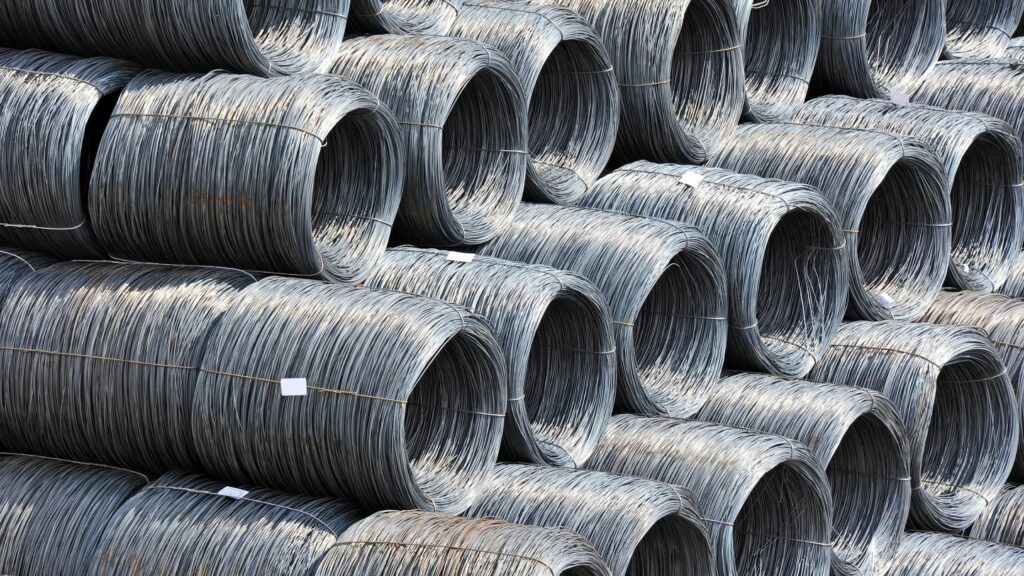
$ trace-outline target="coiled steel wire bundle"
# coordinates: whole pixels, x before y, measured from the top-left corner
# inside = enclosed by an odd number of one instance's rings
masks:
[[[340,533],[367,515],[354,506],[337,500],[296,495],[260,488],[227,487],[221,482],[183,472],[170,472],[153,481],[123,505],[102,534],[95,561],[88,570],[90,576],[137,574],[174,576],[212,574],[257,574],[269,576],[289,576],[306,573],[335,542]]]
[[[1018,257],[1024,236],[1024,201],[1020,188],[1024,181],[1024,151],[1012,128],[1004,122],[980,113],[950,111],[924,106],[901,106],[883,100],[862,100],[840,96],[814,99],[802,107],[794,119],[799,122],[843,128],[874,129],[917,138],[929,145],[943,163],[948,180],[952,211],[952,250],[947,282],[962,289],[993,291],[1003,284],[1012,264]]]
[[[0,303],[5,298],[7,293],[13,284],[23,276],[41,269],[53,264],[56,260],[48,255],[20,249],[3,247],[0,250]]]
[[[405,186],[395,231],[397,238],[416,243],[443,246],[485,243],[510,222],[523,194],[529,161],[526,100],[512,64],[497,51],[472,40],[452,38],[380,35],[347,41],[332,70],[374,91],[395,114],[403,131],[406,154]]]
[[[196,466],[190,416],[197,375],[208,334],[235,295],[252,279],[245,274],[224,270],[129,264],[59,263],[24,277],[13,284],[0,314],[0,442],[7,449],[157,472]]]
[[[1003,286],[999,289],[999,293],[1015,298],[1024,298],[1024,253],[1018,259],[1010,271],[1007,279]]]
[[[1024,60],[1024,38],[1011,38],[1007,45],[1004,55],[1005,58],[1020,61]]]
[[[939,62],[913,96],[913,102],[951,110],[979,112],[1004,120],[1013,127],[1017,136],[1024,139],[1024,63],[1008,59],[962,59]]]
[[[879,393],[852,387],[786,379],[760,374],[734,374],[723,379],[697,417],[701,420],[779,435],[805,443],[826,468],[833,504],[833,574],[874,574],[894,552],[901,538],[909,510],[911,494],[909,459],[903,425],[892,404]]]
[[[738,172],[808,184],[822,191],[838,213],[847,237],[850,273],[849,317],[874,320],[889,319],[912,320],[922,314],[941,288],[948,266],[951,247],[951,211],[945,173],[938,158],[918,140],[869,130],[853,130],[792,124],[742,125],[736,137],[712,164]]]
[[[456,306],[420,296],[270,277],[250,286],[238,296],[211,336],[200,374],[193,412],[193,433],[200,462],[215,477],[312,494],[341,496],[370,510],[393,507],[459,512],[466,510],[496,461],[506,408],[506,374],[501,350],[486,321]]]
[[[1024,4],[1018,0],[947,0],[946,11],[947,32],[945,54],[948,58],[973,58],[1002,57],[1017,25],[1024,13]]]
[[[583,206],[680,221],[697,227],[707,234],[723,259],[728,277],[730,322],[726,365],[799,377],[806,375],[832,338],[845,312],[848,287],[845,240],[836,214],[820,192],[809,186],[732,173],[721,169],[636,162],[606,175],[582,201]]]
[[[74,0],[23,1],[5,2],[0,8],[0,45],[18,48],[42,48],[71,54],[112,56],[139,62],[147,66],[166,70],[203,72],[220,69],[263,76],[325,71],[345,35],[349,0],[238,0],[176,1],[170,4],[164,0],[91,0],[85,3]]]
[[[360,277],[385,249],[401,195],[403,164],[398,128],[392,116],[371,93],[349,82],[327,75],[266,79],[222,74],[197,76],[145,73],[130,83],[123,93],[100,145],[89,205],[94,228],[102,243],[119,256],[135,260],[227,266],[278,273],[348,279]]]
[[[1018,548],[980,540],[968,539],[954,535],[924,532],[907,533],[897,553],[888,566],[883,576],[1012,576],[1024,576],[1024,550]]]
[[[826,477],[816,458],[806,447],[786,438],[702,422],[618,415],[613,417],[607,433],[594,456],[585,464],[588,469],[646,478],[684,487],[692,492],[709,528],[716,555],[717,573],[722,576],[741,574],[752,576],[785,574],[824,575],[829,573],[832,505]]]
[[[897,322],[856,322],[841,326],[835,341],[811,373],[810,379],[864,387],[882,393],[893,402],[906,427],[911,459],[912,493],[910,524],[914,527],[954,532],[968,528],[1009,475],[1017,449],[1020,421],[1016,399],[1006,371],[995,349],[979,331],[957,327]]]
[[[595,182],[607,164],[614,145],[619,123],[620,95],[608,54],[593,28],[570,10],[515,1],[495,2],[467,2],[450,34],[488,44],[506,55],[517,71],[528,101],[530,166],[527,175],[527,199],[573,205]]]
[[[0,573],[13,575],[80,576],[98,554],[97,546],[103,531],[121,505],[148,481],[147,477],[136,472],[96,465],[23,455],[0,453],[0,544]]]
[[[997,497],[988,504],[971,529],[970,534],[971,538],[984,540],[1008,545],[1024,549],[1024,487],[1007,485]]]
[[[313,576],[389,576],[397,574],[429,574],[433,576],[460,576],[474,574],[494,576],[609,576],[610,572],[589,543],[581,537],[565,530],[512,524],[496,519],[475,519],[416,511],[385,511],[376,514],[354,525],[342,535],[337,545],[325,554]]]
[[[711,243],[694,227],[668,221],[593,210],[526,203],[506,232],[479,250],[484,255],[533,264],[542,264],[579,273],[600,288],[609,301],[616,338],[618,383],[616,403],[619,408],[644,414],[692,415],[703,404],[723,365],[727,332],[727,292],[724,268]]]
[[[97,244],[82,202],[88,195],[88,181],[102,133],[120,91],[139,70],[132,64],[105,58],[78,58],[35,50],[15,51],[0,48],[0,244],[51,252],[66,258],[103,256],[106,252]]]
[[[516,523],[567,529],[581,535],[594,545],[615,576],[707,576],[715,573],[712,550],[706,526],[687,492],[659,482],[598,472],[523,465],[499,465],[492,474],[486,492],[467,514],[481,518],[495,517]]]
[[[390,33],[397,34],[446,34],[461,16],[464,11],[463,0],[351,0],[350,19],[352,32],[372,34]]]
[[[501,455],[513,460],[577,467],[587,459],[603,433],[615,399],[615,342],[607,302],[595,286],[577,275],[544,266],[527,265],[486,257],[475,257],[469,262],[457,261],[447,252],[406,247],[389,249],[364,286],[432,297],[463,306],[489,320],[503,349],[508,377],[508,401]]]

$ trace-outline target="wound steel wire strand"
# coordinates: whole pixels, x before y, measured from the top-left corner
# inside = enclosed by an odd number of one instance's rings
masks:
[[[571,10],[534,4],[524,1],[475,1],[466,3],[450,35],[475,40],[490,45],[505,55],[516,69],[528,100],[530,165],[527,175],[526,197],[530,200],[572,205],[594,184],[608,163],[618,131],[621,102],[612,64],[600,39],[592,27]]]
[[[884,576],[1014,576],[1024,576],[1024,549],[946,534],[923,532],[907,533],[896,555],[888,565]]]
[[[583,206],[684,222],[702,230],[714,244],[723,261],[728,278],[729,300],[729,338],[725,364],[731,367],[752,369],[799,377],[807,374],[830,341],[844,315],[848,285],[845,241],[837,215],[819,191],[810,186],[737,174],[723,169],[638,162],[623,167],[605,176],[582,201]]]
[[[647,414],[690,416],[702,406],[723,365],[728,330],[726,277],[722,263],[708,239],[695,228],[675,222],[595,210],[524,203],[513,223],[495,240],[481,248],[480,254],[532,264],[542,264],[578,273],[592,281],[607,298],[615,327],[618,381],[616,404],[618,409]]]
[[[702,422],[619,415],[613,417],[607,433],[594,456],[585,466],[589,469],[646,478],[681,486],[691,491],[708,525],[716,555],[717,573],[722,576],[765,576],[783,574],[824,575],[829,573],[832,505],[827,479],[816,457],[804,446],[786,438]]]
[[[92,232],[83,201],[89,194],[89,180],[100,139],[120,91],[139,72],[135,65],[106,58],[78,58],[35,50],[17,51],[0,48],[0,244],[50,252],[65,258],[102,257],[105,253]]]
[[[824,0],[822,6],[822,40],[811,88],[813,94],[841,93],[864,98],[889,98],[893,92],[912,93],[939,58],[946,40],[944,0]]]
[[[0,505],[0,573],[15,576],[80,576],[98,554],[98,545],[102,532],[124,502],[149,481],[145,476],[136,472],[103,466],[0,452],[0,489],[3,495]]]
[[[1024,298],[1024,257],[1019,256],[1010,271],[1007,279],[1003,286],[999,289],[999,292],[1013,298]]]
[[[18,248],[0,247],[0,304],[14,283],[23,276],[42,269],[55,263],[55,259],[48,255]]]
[[[500,518],[514,523],[568,529],[582,536],[594,545],[615,576],[709,576],[715,573],[713,554],[706,526],[687,491],[660,482],[593,471],[573,470],[526,465],[498,465],[492,474],[485,492],[467,515],[482,518]]]
[[[848,317],[875,320],[890,319],[913,320],[923,313],[940,289],[947,272],[951,247],[951,209],[944,170],[938,158],[919,140],[876,131],[841,129],[793,124],[741,125],[736,137],[712,163],[717,167],[816,186],[830,200],[839,216],[847,238],[850,286]]]
[[[0,8],[0,45],[18,48],[42,48],[59,52],[88,56],[103,55],[135,61],[150,67],[173,71],[205,72],[220,69],[263,76],[325,71],[344,37],[349,0],[224,0],[185,1],[149,0],[33,0],[22,2],[5,2]]]
[[[212,335],[203,362],[193,409],[193,434],[202,467],[216,477],[312,494],[341,496],[369,510],[388,507],[417,508],[459,513],[468,508],[496,461],[506,408],[507,392],[503,353],[485,320],[451,304],[413,295],[270,277],[248,287],[235,300]],[[283,396],[282,379],[305,379],[306,396]]]
[[[503,348],[508,378],[508,401],[501,455],[505,459],[577,467],[587,460],[603,432],[614,403],[616,377],[615,366],[615,342],[610,310],[600,290],[580,276],[545,266],[528,265],[477,256],[470,262],[453,261],[447,252],[403,247],[388,250],[364,286],[421,295],[460,305],[488,320]]]
[[[980,113],[948,111],[926,106],[900,106],[884,100],[860,100],[840,95],[815,99],[804,105],[793,119],[797,122],[843,128],[873,129],[916,138],[928,144],[943,163],[948,180],[952,212],[952,249],[947,284],[970,290],[993,291],[1005,282],[1010,267],[1017,258],[1024,234],[1024,159],[1021,144],[1009,124]]]
[[[1008,43],[1004,54],[1004,58],[1020,61],[1024,61],[1024,38],[1011,38]]]
[[[386,33],[399,34],[446,34],[461,16],[464,10],[462,0],[351,0],[351,7],[349,15],[351,23],[351,31],[355,33],[378,34]]]
[[[1004,544],[1024,549],[1024,487],[1012,485],[1006,485],[996,498],[992,500],[980,515],[970,531],[971,538]]]
[[[478,519],[415,511],[385,511],[373,515],[349,528],[341,537],[338,544],[326,553],[313,576],[389,576],[397,574],[429,574],[433,576],[459,576],[485,573],[489,576],[610,576],[610,572],[589,543],[583,538],[566,530],[512,524],[496,519]]]
[[[356,82],[378,95],[395,114],[402,129],[406,154],[405,186],[392,242],[407,241],[422,245],[447,246],[485,243],[511,221],[523,194],[529,161],[526,99],[513,65],[497,51],[472,40],[438,37],[380,35],[347,41],[331,70]]]
[[[912,324],[901,322],[856,322],[842,325],[833,344],[810,375],[810,379],[866,387],[889,397],[904,421],[910,448],[912,487],[910,526],[954,532],[966,529],[998,491],[1009,474],[1016,454],[1020,422],[1016,398],[1005,367],[986,337],[977,330],[930,324]]]
[[[126,87],[103,138],[93,176],[89,210],[99,240],[116,255],[133,260],[226,266],[269,272],[349,280],[361,277],[385,249],[400,199],[404,171],[399,130],[393,117],[375,96],[352,83],[327,74],[268,79],[224,74],[182,76],[155,72],[142,74]]]
[[[0,315],[0,441],[7,449],[108,464],[153,472],[196,467],[190,417],[197,374],[209,333],[238,291],[252,281],[247,274],[224,270],[107,263],[60,263],[22,277],[11,287]]]
[[[951,110],[979,112],[999,118],[1011,125],[1019,138],[1024,138],[1024,62],[1007,59],[961,59],[940,62],[926,77],[923,83],[913,95],[913,102]]]
[[[1024,11],[1024,4],[1018,0],[986,0],[982,2],[974,0],[947,0],[946,11],[946,23],[947,31],[944,55],[948,58],[971,58],[1002,57]]]
[[[878,573],[878,569],[894,552],[901,539],[909,510],[911,494],[909,458],[903,425],[892,404],[880,394],[860,388],[780,378],[761,374],[731,374],[719,382],[712,397],[697,416],[701,420],[783,436],[805,443],[825,467],[834,506],[832,547],[833,551],[833,573],[855,575]]]

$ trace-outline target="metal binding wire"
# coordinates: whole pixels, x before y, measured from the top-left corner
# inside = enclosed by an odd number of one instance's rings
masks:
[[[11,287],[23,276],[42,269],[55,263],[55,259],[47,255],[17,248],[0,247],[0,304],[3,301]]]
[[[951,110],[980,112],[1003,120],[1013,127],[1016,135],[1024,140],[1024,62],[1007,59],[962,59],[940,62],[928,76],[913,96],[913,102]]]
[[[946,11],[947,36],[944,54],[949,58],[973,58],[1002,57],[1024,11],[1024,3],[1014,0],[987,0],[980,2],[973,0],[947,0]]]
[[[463,0],[351,0],[350,18],[351,22],[351,31],[355,33],[378,34],[386,33],[399,34],[446,34],[457,21],[463,11]]]
[[[888,564],[885,576],[963,576],[969,574],[973,576],[1024,576],[1024,549],[947,534],[916,532],[906,535],[895,557]]]

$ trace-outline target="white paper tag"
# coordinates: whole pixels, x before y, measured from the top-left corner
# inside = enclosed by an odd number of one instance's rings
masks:
[[[460,262],[465,263],[469,263],[473,261],[475,257],[475,254],[471,253],[453,252],[449,252],[447,258],[448,261]]]
[[[691,171],[691,172],[684,173],[680,179],[681,183],[694,188],[698,186],[702,182],[705,180],[705,176],[702,174],[697,172]]]
[[[911,102],[911,95],[897,90],[891,90],[891,101],[898,106],[908,106]]]
[[[282,396],[307,396],[307,380],[304,378],[286,378],[281,380],[281,392]]]
[[[249,492],[245,490],[238,488],[228,486],[221,489],[217,494],[223,496],[235,499],[241,499],[245,497]]]
[[[876,295],[876,299],[879,304],[883,309],[887,310],[891,310],[895,306],[895,302],[890,296],[883,292]]]

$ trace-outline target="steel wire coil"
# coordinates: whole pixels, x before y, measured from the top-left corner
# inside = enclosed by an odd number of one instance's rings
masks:
[[[571,10],[519,1],[492,2],[467,2],[450,34],[488,44],[506,56],[515,67],[527,98],[530,160],[525,195],[530,200],[572,205],[594,184],[608,163],[618,131],[621,102],[620,94],[608,54],[593,28]]]
[[[31,251],[14,248],[0,247],[0,304],[14,283],[23,276],[44,268],[56,262],[56,260],[48,255]]]
[[[1024,549],[1024,488],[1012,485],[1006,485],[996,498],[989,503],[970,530],[970,538],[999,543]]]
[[[395,114],[403,131],[406,154],[405,186],[393,240],[440,246],[481,244],[491,238],[510,222],[523,195],[529,162],[527,102],[514,67],[500,52],[472,40],[437,37],[380,35],[347,41],[332,70],[372,90]]]
[[[1024,63],[1009,59],[960,59],[940,62],[925,79],[923,83],[913,95],[913,102],[951,110],[978,112],[990,115],[1005,121],[1013,127],[1017,137],[1024,139]]]
[[[723,259],[728,278],[729,300],[729,335],[726,359],[727,366],[765,371],[798,377],[806,375],[829,343],[845,313],[848,284],[845,243],[838,216],[818,190],[808,186],[733,173],[722,169],[636,162],[604,176],[582,202],[583,206],[680,221],[697,227],[707,234]]]
[[[810,379],[864,387],[882,393],[893,402],[906,427],[911,460],[912,496],[909,524],[914,527],[954,532],[967,529],[1009,476],[1017,449],[1020,421],[1015,395],[1006,370],[995,349],[979,331],[958,327],[897,322],[856,322],[841,326],[834,343],[810,375]]]
[[[510,522],[571,530],[590,541],[616,576],[709,576],[715,573],[713,554],[706,526],[687,492],[660,482],[599,472],[512,464],[498,466],[492,474],[487,489],[468,514],[480,518],[496,517]]]
[[[388,33],[397,34],[446,34],[464,13],[463,0],[351,0],[350,19],[350,30],[355,33],[376,34]]]
[[[42,48],[59,52],[88,56],[103,55],[135,61],[150,67],[173,71],[205,72],[220,69],[263,76],[325,71],[344,37],[349,5],[349,0],[238,0],[176,1],[169,4],[166,0],[32,0],[23,2],[5,2],[0,8],[0,45],[17,48]]]
[[[0,504],[0,573],[15,576],[80,576],[97,555],[100,536],[121,505],[148,482],[147,477],[137,472],[95,465],[0,452],[0,491],[3,495]]]
[[[512,524],[496,519],[475,519],[418,511],[385,511],[376,514],[354,525],[342,535],[337,545],[326,553],[313,576],[389,576],[397,574],[429,574],[433,576],[459,576],[485,573],[489,576],[609,576],[610,572],[589,543],[581,537],[566,530]]]
[[[149,576],[167,576],[249,574],[265,576],[290,576],[307,573],[345,530],[367,515],[354,506],[334,499],[295,495],[263,488],[227,487],[223,483],[193,474],[174,471],[159,477],[128,500],[111,520],[98,544],[96,558],[87,571],[90,576],[141,574]]]
[[[949,58],[973,58],[1002,57],[1014,32],[1024,13],[1024,4],[1018,0],[946,0],[946,17],[947,31],[944,55]]]
[[[78,58],[35,50],[17,51],[0,48],[0,244],[50,252],[65,258],[101,258],[105,253],[93,234],[83,201],[89,194],[88,184],[100,138],[121,90],[139,71],[133,64],[105,58]]]
[[[1024,181],[1024,151],[1012,128],[1004,122],[983,114],[968,112],[953,112],[926,106],[901,106],[883,100],[862,100],[840,96],[812,99],[794,117],[797,122],[845,128],[873,129],[916,138],[928,144],[943,163],[947,175],[952,211],[952,249],[947,284],[970,290],[994,291],[1005,282],[1010,267],[1017,259],[1024,236],[1024,201],[1020,188]]]
[[[577,467],[587,460],[602,435],[613,407],[615,391],[615,341],[608,306],[601,292],[583,277],[545,266],[534,266],[477,256],[470,262],[454,261],[446,252],[403,247],[388,250],[364,286],[420,295],[458,304],[489,320],[503,349],[508,377],[508,402],[501,454],[504,459]]]
[[[1024,252],[1018,258],[1010,271],[1007,279],[1003,286],[999,288],[999,293],[1015,298],[1024,298]]]
[[[235,300],[212,335],[200,372],[192,419],[197,452],[204,469],[216,477],[303,493],[343,497],[369,510],[388,507],[417,508],[460,513],[468,508],[496,461],[506,408],[506,375],[502,351],[485,320],[456,306],[420,296],[270,277],[248,287]],[[285,379],[301,379],[306,382],[306,396],[284,396]]]
[[[592,281],[607,297],[615,330],[617,358],[617,408],[640,413],[688,416],[696,412],[706,399],[723,365],[728,330],[726,277],[723,266],[711,243],[695,228],[675,222],[586,209],[524,203],[512,225],[498,238],[481,248],[480,254],[532,264],[542,264],[578,273]]]
[[[880,394],[860,388],[780,378],[761,374],[733,374],[724,378],[697,417],[701,420],[783,436],[805,443],[825,467],[833,502],[833,574],[875,574],[898,546],[909,511],[911,492],[909,458],[903,425],[893,405]]]
[[[157,472],[175,468],[193,468],[198,464],[192,445],[190,413],[198,372],[208,334],[237,292],[252,280],[248,275],[232,271],[125,264],[85,263],[60,263],[21,278],[12,285],[0,315],[0,440],[7,449]]]
[[[940,290],[948,268],[951,245],[951,208],[945,173],[939,159],[920,140],[868,130],[854,130],[792,124],[741,125],[736,138],[712,164],[738,172],[813,185],[824,193],[838,213],[847,238],[850,286],[848,318],[875,320],[889,319],[912,320],[921,315]]]
[[[385,249],[399,202],[404,171],[398,125],[376,97],[352,83],[326,75],[266,79],[220,74],[197,76],[145,73],[130,83],[124,91],[103,138],[92,179],[89,209],[99,240],[118,256],[133,260],[239,267],[251,270],[348,280],[361,277]]]
[[[833,508],[827,479],[817,459],[806,447],[786,438],[703,422],[618,415],[613,417],[607,433],[594,456],[586,463],[588,469],[646,478],[684,487],[691,491],[708,525],[716,556],[717,572],[720,576],[798,574],[805,576],[829,574]]]
[[[1008,43],[1004,55],[1005,59],[1010,59],[1018,61],[1024,61],[1024,38],[1011,38]]]
[[[888,565],[885,576],[1024,576],[1024,550],[1018,548],[980,540],[969,539],[948,534],[917,532],[907,534],[896,555]]]

